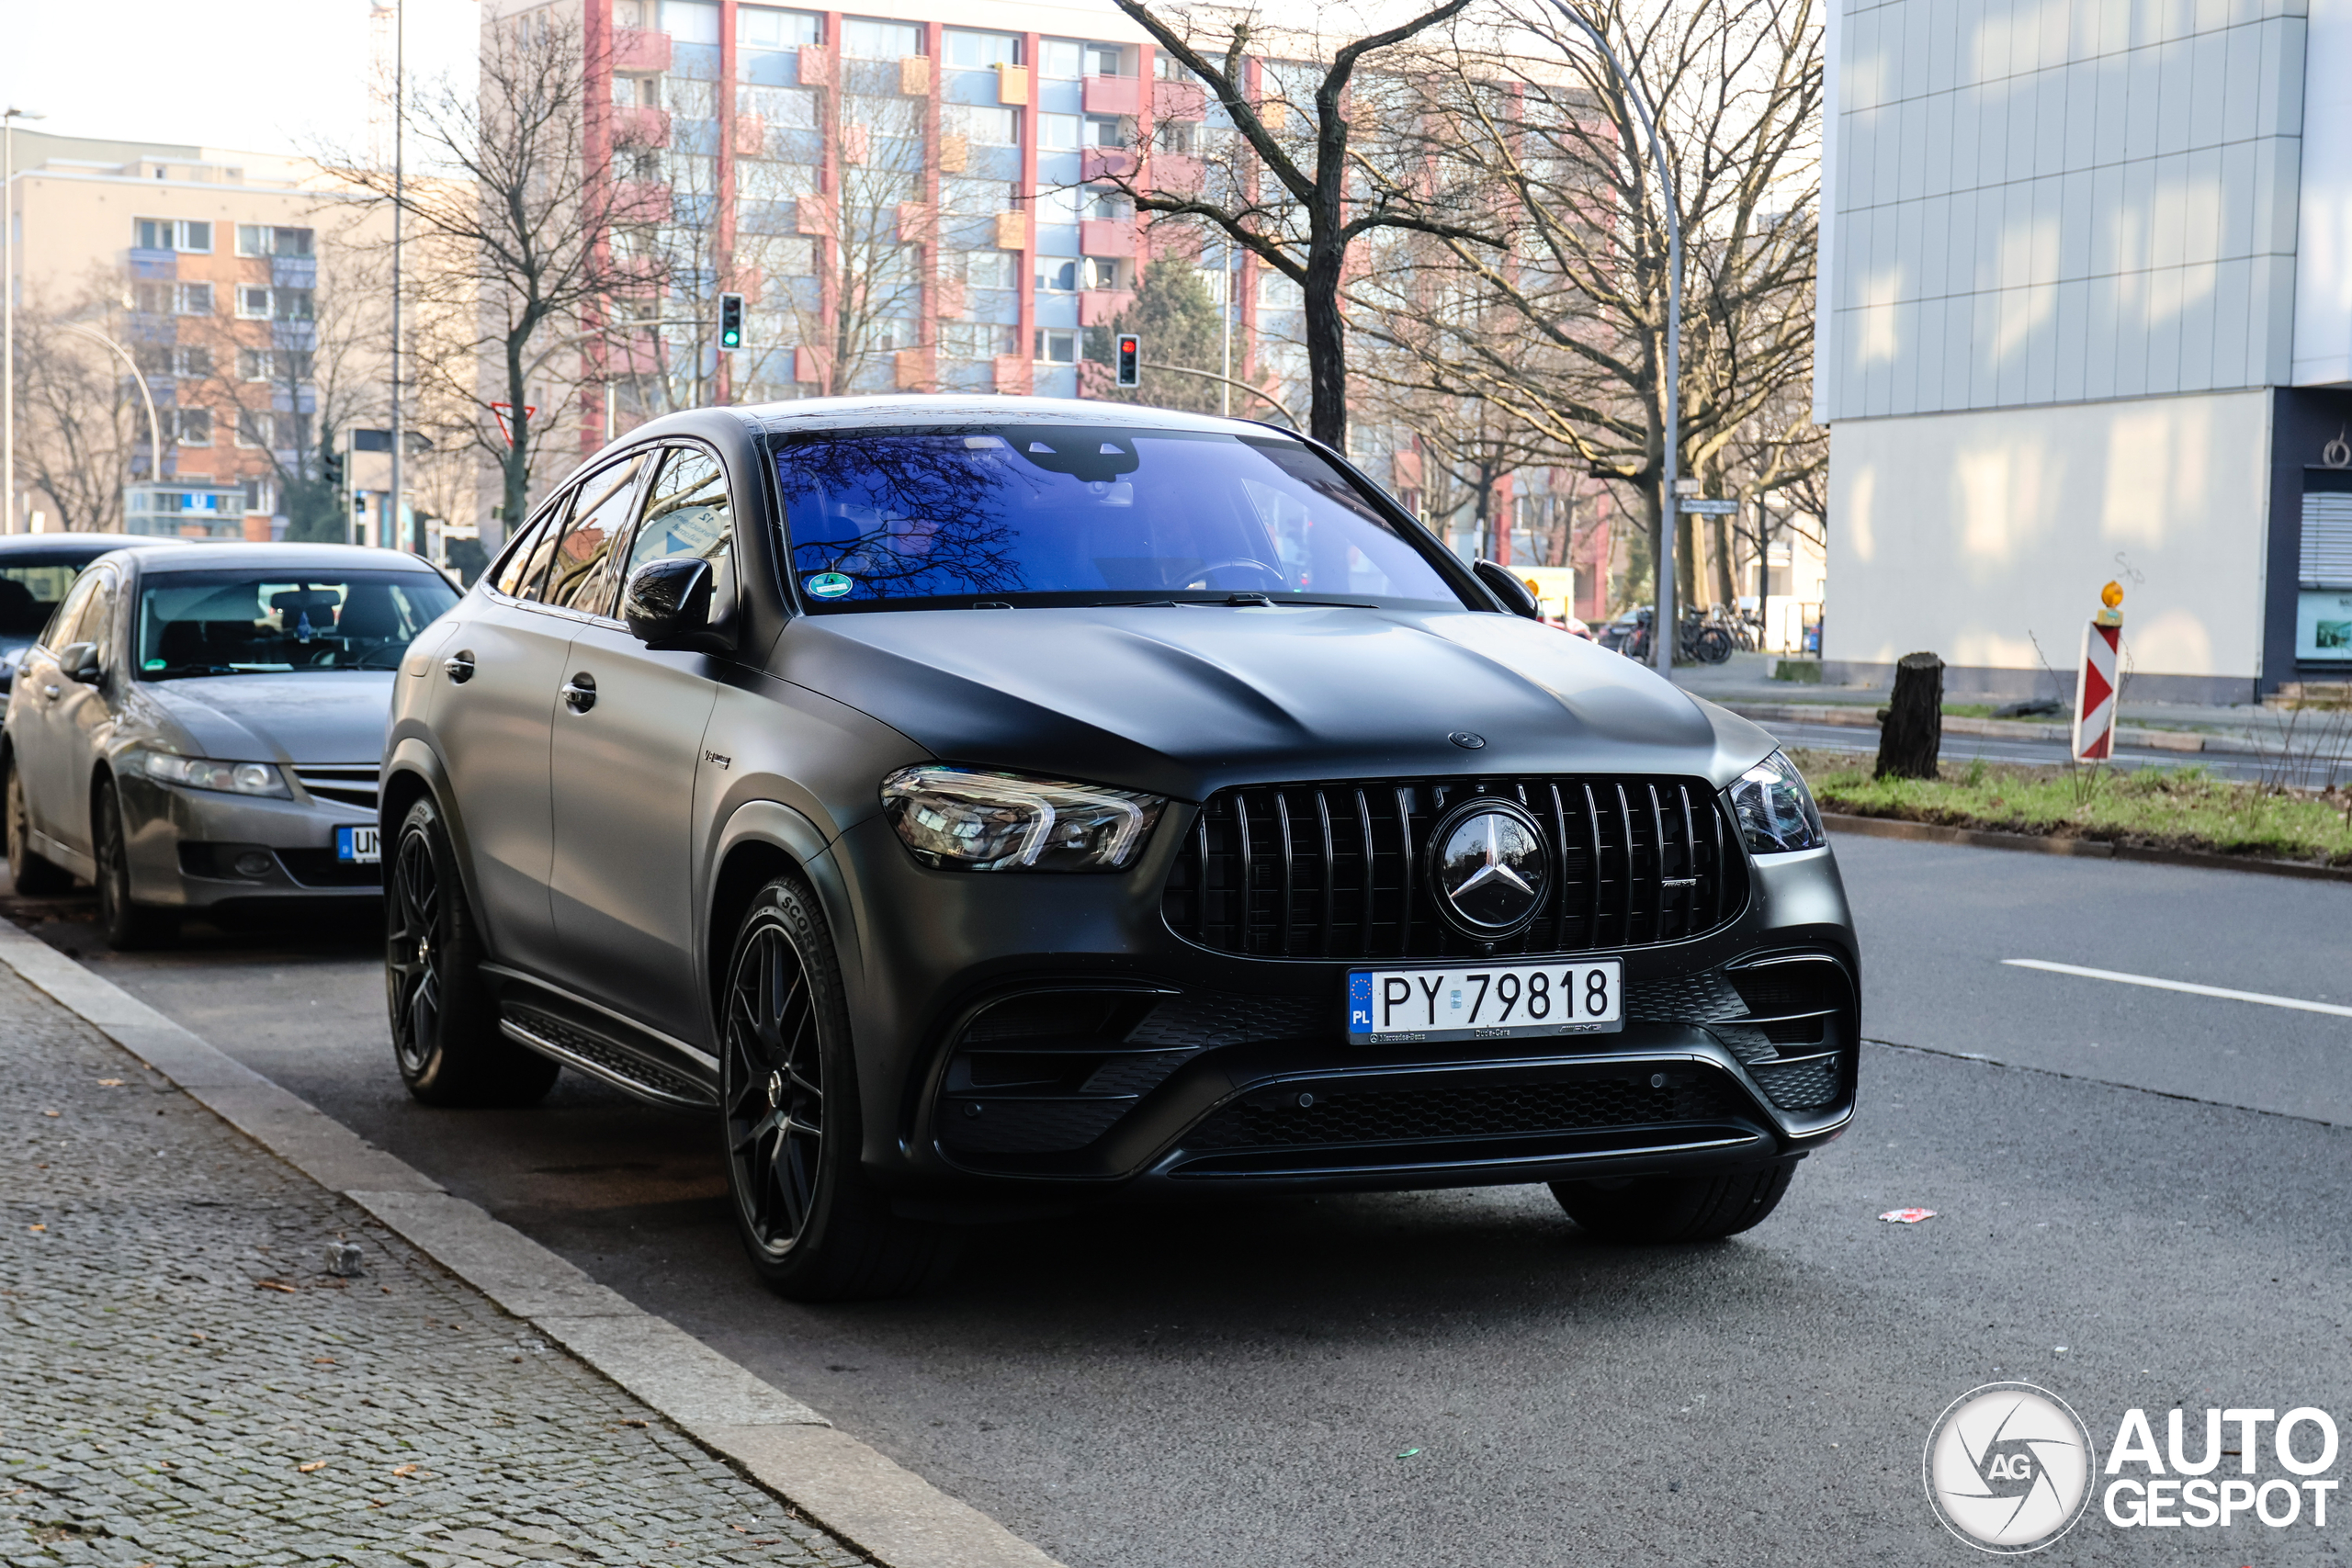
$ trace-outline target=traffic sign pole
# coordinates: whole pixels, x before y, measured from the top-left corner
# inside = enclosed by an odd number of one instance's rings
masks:
[[[2119,584],[2110,581],[2102,592],[2103,608],[2085,628],[2071,741],[2071,754],[2076,761],[2105,761],[2110,760],[2120,684],[2119,666],[2122,591]]]

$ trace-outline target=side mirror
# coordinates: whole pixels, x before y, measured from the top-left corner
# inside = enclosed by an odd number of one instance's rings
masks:
[[[1500,603],[1508,612],[1531,619],[1541,619],[1540,606],[1522,581],[1503,565],[1482,558],[1475,563],[1474,571],[1480,581]]]
[[[61,671],[73,681],[85,684],[96,684],[102,678],[102,670],[98,660],[96,645],[89,642],[77,642],[67,646],[59,651],[58,660]]]
[[[701,558],[682,556],[650,561],[632,571],[625,585],[620,614],[631,634],[650,647],[677,645],[707,631],[715,581],[709,563]]]

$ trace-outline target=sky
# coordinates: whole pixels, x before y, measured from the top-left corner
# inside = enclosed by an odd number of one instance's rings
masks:
[[[369,0],[0,0],[0,103],[46,114],[47,119],[20,127],[64,135],[126,138],[263,152],[304,152],[321,144],[364,148],[368,129]],[[479,26],[478,0],[406,0],[406,59],[412,82],[469,71]]]

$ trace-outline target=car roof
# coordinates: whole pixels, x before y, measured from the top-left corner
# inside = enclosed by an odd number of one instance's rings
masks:
[[[403,551],[346,545],[302,543],[142,543],[121,552],[143,570],[180,569],[211,569],[238,570],[302,569],[345,570],[413,570],[440,576],[439,570],[424,558]]]
[[[65,533],[0,536],[0,560],[24,556],[87,560],[119,548],[152,542],[140,536],[102,533]]]
[[[801,400],[688,412],[666,417],[630,433],[629,441],[667,434],[687,435],[708,428],[710,415],[729,416],[758,434],[922,427],[999,427],[1010,424],[1068,424],[1141,430],[1170,430],[1262,437],[1295,434],[1261,423],[1130,404],[1087,400],[1035,398],[982,394],[904,394]]]

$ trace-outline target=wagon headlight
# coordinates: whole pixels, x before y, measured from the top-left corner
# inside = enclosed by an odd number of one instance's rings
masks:
[[[1726,792],[1747,846],[1753,854],[1771,854],[1815,849],[1826,842],[1818,809],[1798,770],[1778,750],[1742,774]]]
[[[153,780],[187,787],[243,795],[290,798],[291,792],[277,766],[260,762],[242,762],[187,757],[162,751],[134,750],[125,755],[126,771],[140,773]]]
[[[944,765],[921,765],[899,770],[882,781],[881,798],[893,827],[917,860],[935,868],[976,871],[1021,870],[1079,872],[1124,870],[1135,862],[1166,803],[1164,797],[1101,786]]]

